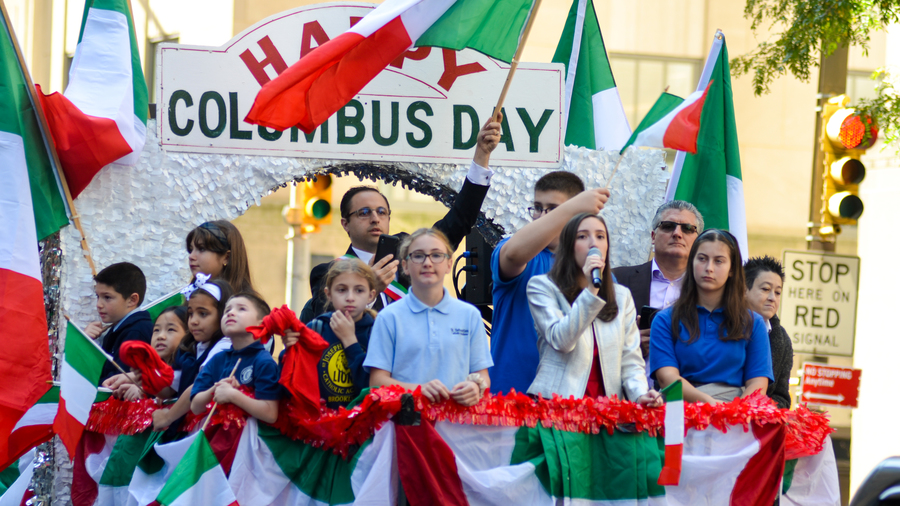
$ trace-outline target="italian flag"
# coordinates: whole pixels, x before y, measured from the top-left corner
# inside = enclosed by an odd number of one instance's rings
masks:
[[[157,498],[157,503],[162,506],[229,506],[238,504],[225,474],[204,433],[200,431],[194,439],[187,452],[177,465]]]
[[[33,493],[28,490],[33,477],[35,452],[29,452],[29,454],[18,460],[6,469],[0,468],[0,506],[21,506],[27,504],[27,500],[33,497]],[[6,478],[12,478],[11,482],[7,482]]]
[[[34,103],[28,73],[18,56],[15,36],[8,21],[0,10],[0,173],[3,183],[0,187],[0,235],[3,239],[0,249],[0,398],[0,459],[9,460],[9,437],[17,423],[47,391],[52,378],[42,277],[38,249],[38,241],[56,232],[69,222],[47,146],[41,134],[39,104]]]
[[[396,301],[401,299],[408,294],[408,289],[395,280],[393,280],[384,290],[385,294],[389,296],[392,300]]]
[[[684,409],[682,381],[679,379],[661,391],[666,400],[665,425],[665,461],[657,484],[664,485],[679,485],[682,463],[684,436]]]
[[[697,139],[700,128],[701,115],[707,94],[708,90],[698,91],[693,93],[685,99],[664,92],[651,108],[620,152],[624,153],[627,148],[633,145],[655,148],[668,148],[693,153],[697,153]]]
[[[149,312],[152,321],[155,322],[160,313],[169,307],[176,306],[185,305],[187,301],[184,295],[178,290],[165,295],[155,300],[145,304],[141,309]]]
[[[631,132],[610,66],[592,0],[574,0],[552,61],[566,65],[565,95],[566,133],[565,144],[585,147],[591,149],[618,150],[629,137]]]
[[[386,0],[346,32],[318,47],[262,87],[244,121],[280,130],[296,126],[308,134],[347,103],[390,63],[414,46],[437,46],[455,49],[470,47],[502,61],[509,62],[515,53],[522,30],[531,10],[533,0]]]
[[[63,360],[60,375],[61,383],[59,405],[59,409],[54,421],[53,427],[68,451],[70,456],[74,457],[77,446],[89,417],[90,411],[98,391],[98,384],[105,361],[113,359],[73,323],[69,321],[67,325]]]
[[[681,200],[693,203],[703,215],[706,228],[726,229],[737,238],[743,258],[748,259],[748,248],[746,218],[738,138],[733,105],[733,98],[727,50],[723,33],[718,30],[696,91],[708,89],[701,115],[701,121],[697,139],[697,154],[678,153],[675,160],[672,177],[666,193],[666,201]]]
[[[71,193],[74,197],[81,193],[103,166],[112,163],[135,166],[145,143],[148,112],[148,92],[144,78],[128,0],[86,0],[80,33],[69,75],[69,82],[64,96],[57,93],[42,96],[53,136]]]
[[[53,435],[53,422],[57,412],[59,400],[59,387],[53,386],[18,420],[13,428],[8,440],[9,444],[4,460],[0,462],[0,469],[6,468],[31,449],[51,439]]]

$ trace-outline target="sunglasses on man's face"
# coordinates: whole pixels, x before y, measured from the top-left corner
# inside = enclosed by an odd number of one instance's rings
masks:
[[[671,233],[675,231],[676,227],[680,226],[683,233],[688,234],[694,234],[698,232],[697,226],[691,224],[675,222],[671,221],[661,221],[657,228],[662,231],[667,233]]]

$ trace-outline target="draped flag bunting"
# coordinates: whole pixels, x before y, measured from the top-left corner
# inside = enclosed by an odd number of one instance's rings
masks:
[[[347,103],[390,63],[414,46],[437,46],[455,49],[470,47],[500,60],[509,62],[515,53],[522,30],[535,0],[388,0],[382,3],[345,33],[321,45],[262,87],[244,121],[282,131],[295,125],[308,134]]]
[[[73,198],[80,194],[102,167],[110,163],[135,166],[145,143],[148,112],[148,95],[128,0],[86,0],[80,35],[69,73],[69,84],[64,94],[41,95],[56,146]]]
[[[681,200],[693,203],[703,215],[706,228],[716,228],[728,230],[737,238],[743,258],[748,259],[748,249],[746,219],[740,157],[727,48],[723,34],[720,30],[716,35],[696,91],[708,89],[700,119],[696,154],[678,153],[673,168],[673,172],[666,194],[666,201]]]
[[[29,448],[8,448],[8,440],[18,422],[48,390],[52,377],[41,269],[37,241],[54,233],[68,222],[66,210],[56,178],[50,155],[41,133],[37,107],[33,102],[26,69],[19,58],[13,33],[8,20],[0,13],[0,173],[3,183],[0,187],[0,264],[0,341],[3,351],[0,355],[0,460],[11,462]]]
[[[229,485],[225,474],[204,433],[200,432],[194,439],[187,452],[175,468],[170,478],[160,492],[157,501],[161,506],[194,506],[202,504],[206,506],[224,506],[237,505],[233,491]]]
[[[591,149],[618,150],[631,134],[630,128],[612,72],[592,0],[574,0],[552,61],[566,65],[565,97],[565,111],[567,122],[565,144],[585,147]]]

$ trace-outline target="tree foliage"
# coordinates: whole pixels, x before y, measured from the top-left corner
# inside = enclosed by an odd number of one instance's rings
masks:
[[[883,28],[900,19],[900,0],[747,0],[744,16],[751,20],[754,34],[764,27],[777,34],[771,40],[763,41],[752,52],[734,58],[731,63],[732,72],[736,76],[752,72],[754,90],[757,95],[767,93],[772,80],[789,72],[797,78],[805,81],[809,81],[811,69],[818,66],[822,55],[828,56],[841,46],[849,44],[860,47],[867,53],[871,31]]]

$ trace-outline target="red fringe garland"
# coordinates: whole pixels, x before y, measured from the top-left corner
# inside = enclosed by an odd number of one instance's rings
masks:
[[[464,407],[450,400],[432,405],[418,390],[412,393],[416,408],[424,419],[474,425],[517,427],[524,426],[534,428],[539,422],[543,427],[572,432],[596,434],[603,430],[611,434],[619,424],[634,424],[636,430],[655,436],[664,433],[665,408],[649,408],[613,397],[585,398],[563,398],[555,395],[550,399],[534,399],[514,391],[505,395],[487,395],[476,406]],[[402,395],[410,392],[397,385],[372,390],[361,403],[349,410],[342,408],[335,410],[321,406],[318,418],[308,418],[293,402],[283,399],[280,404],[278,421],[273,425],[289,438],[327,449],[346,458],[353,447],[361,445],[400,410]],[[745,432],[750,430],[750,422],[784,424],[786,428],[786,460],[818,454],[822,449],[825,437],[835,430],[828,426],[828,415],[811,411],[803,404],[794,410],[778,409],[774,403],[759,391],[749,397],[715,405],[685,403],[685,429],[705,430],[711,427],[723,432],[739,425]],[[111,398],[94,405],[86,429],[107,434],[135,434],[152,425],[152,412],[159,407],[151,398],[128,402]],[[247,415],[233,404],[219,406],[210,423],[243,426]],[[205,420],[205,414],[189,415],[181,430],[192,430]]]

